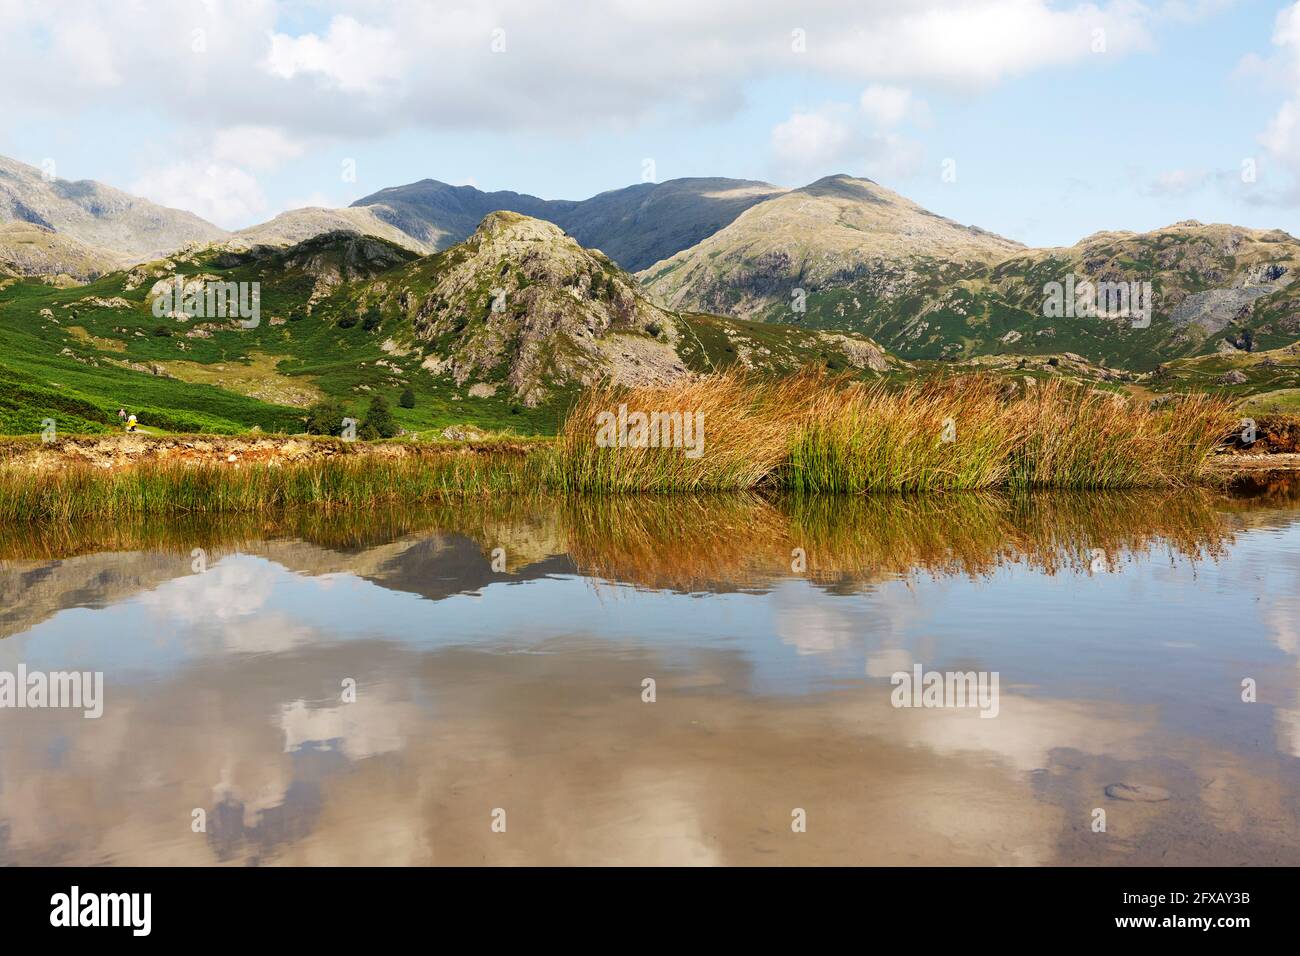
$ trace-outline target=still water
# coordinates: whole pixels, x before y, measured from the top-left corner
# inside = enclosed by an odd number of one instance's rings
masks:
[[[1283,486],[1249,492],[842,499],[670,498],[592,502],[516,501],[358,515],[0,528],[0,673],[102,672],[102,716],[52,706],[0,708],[0,864],[1300,864],[1300,496]],[[925,699],[901,691],[918,671],[996,676],[995,699]]]

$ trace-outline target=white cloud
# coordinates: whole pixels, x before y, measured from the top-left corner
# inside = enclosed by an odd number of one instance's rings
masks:
[[[1252,191],[1247,200],[1260,204],[1293,204],[1300,200],[1300,1],[1279,12],[1276,17],[1272,41],[1278,52],[1269,57],[1250,56],[1239,66],[1239,73],[1258,76],[1285,89],[1289,95],[1279,106],[1267,126],[1257,137],[1267,156],[1292,179],[1290,183],[1260,183],[1264,188]]]
[[[282,208],[277,210],[276,214],[288,210],[315,207],[330,209],[338,208],[349,205],[352,200],[345,197],[332,196],[320,191],[314,191],[305,195],[291,197],[284,202]]]
[[[223,227],[235,229],[294,207],[288,205],[270,206],[258,179],[258,174],[273,171],[303,154],[307,147],[305,142],[273,127],[239,125],[217,129],[208,137],[178,137],[172,162],[147,168],[129,188],[132,192],[168,206],[186,209]],[[340,204],[326,201],[313,204],[331,206]]]
[[[857,146],[857,136],[847,120],[842,116],[843,110],[830,109],[817,113],[796,113],[772,130],[771,143],[774,160],[782,167],[808,166],[825,168],[847,159]]]
[[[301,5],[273,0],[134,0],[129,5],[73,0],[50,6],[0,0],[0,111],[60,115],[70,124],[86,113],[120,112],[175,129],[184,147],[138,178],[152,198],[178,204],[225,225],[243,225],[267,211],[257,176],[302,156],[314,145],[344,139],[361,143],[413,129],[553,134],[568,137],[627,130],[646,120],[688,121],[734,115],[745,106],[755,80],[779,76],[848,84],[864,91],[849,111],[806,109],[789,116],[771,135],[777,164],[822,174],[815,157],[885,176],[914,167],[920,148],[899,129],[926,123],[926,105],[917,90],[976,90],[1028,72],[1086,62],[1101,67],[1149,47],[1161,20],[1193,17],[1220,0],[1102,0],[797,0],[616,0],[583,6],[576,17],[568,0],[391,0],[318,0],[309,6],[321,25],[301,27]],[[1105,33],[1105,54],[1094,53],[1097,31]],[[807,44],[797,50],[791,37],[802,30]]]
[[[1159,172],[1143,189],[1146,194],[1154,196],[1183,196],[1200,189],[1212,179],[1213,174],[1207,170],[1174,169]]]
[[[1258,138],[1260,143],[1275,157],[1289,163],[1300,164],[1300,137],[1298,131],[1300,116],[1300,3],[1296,3],[1278,13],[1272,38],[1273,45],[1279,49],[1277,55],[1268,59],[1250,58],[1250,71],[1272,76],[1284,83],[1291,95],[1278,109],[1267,127]]]
[[[98,41],[97,30],[93,24],[75,20],[62,26],[53,36],[53,55],[69,72],[66,78],[79,87],[115,87],[123,81],[115,66],[109,48]]]
[[[389,29],[366,26],[349,16],[337,16],[332,20],[324,39],[311,32],[298,37],[280,33],[272,34],[264,68],[274,76],[289,80],[300,74],[315,76],[326,85],[347,92],[379,93],[400,78],[405,53],[397,33]]]
[[[1144,5],[1133,2],[1113,2],[1102,6],[1086,3],[1063,9],[1037,0],[979,0],[967,3],[930,2],[896,6],[894,15],[884,20],[885,29],[855,30],[841,36],[827,48],[837,70],[865,77],[938,81],[952,85],[989,84],[1037,69],[1060,66],[1100,56],[1117,56],[1152,48],[1149,28],[1154,16]],[[871,68],[853,70],[853,61],[860,56],[870,58]],[[1104,54],[1095,49],[1099,38],[1103,41]]]
[[[244,125],[224,128],[215,133],[212,140],[211,156],[217,162],[261,170],[272,170],[301,155],[305,149],[304,143],[275,128]]]
[[[876,84],[871,84],[861,94],[859,103],[861,111],[874,125],[889,127],[897,126],[906,119],[916,117],[924,107],[923,103],[914,99],[911,91],[905,88]]]
[[[873,130],[864,125],[861,116],[845,104],[832,104],[815,111],[797,112],[773,128],[770,139],[772,161],[778,178],[796,181],[841,171],[880,179],[896,179],[914,174],[923,162],[922,150],[918,142],[892,130]]]
[[[1293,99],[1285,102],[1281,105],[1267,127],[1258,137],[1259,141],[1272,156],[1294,166],[1300,164],[1300,101]]]
[[[124,6],[69,0],[56,6],[24,5],[0,40],[0,101],[43,108],[144,107],[193,124],[273,127],[294,135],[377,135],[406,127],[567,131],[632,123],[651,115],[731,112],[742,106],[749,81],[781,71],[862,84],[940,84],[962,89],[1090,58],[1100,63],[1149,46],[1158,15],[1134,0],[1062,5],[1044,0],[863,0],[849,5],[839,0],[658,0],[654,3],[625,0],[587,6],[578,18],[561,2],[498,0],[490,7],[476,0],[398,0],[385,4],[321,0],[328,26],[322,31],[290,31],[273,0],[243,0],[199,5],[143,0]],[[1106,56],[1092,53],[1095,30],[1105,30]],[[806,51],[791,49],[794,29],[806,31]],[[493,52],[494,30],[502,30],[503,52]],[[891,109],[886,97],[870,108]]]
[[[856,109],[847,104],[829,104],[816,110],[796,112],[773,128],[770,139],[772,160],[779,178],[820,176],[835,168],[870,177],[893,179],[913,174],[924,161],[920,144],[896,131],[905,122],[928,123],[929,117],[927,105],[905,87],[872,83],[861,93]]]
[[[1158,15],[1162,18],[1182,22],[1194,22],[1218,13],[1231,7],[1235,4],[1237,0],[1164,0],[1157,9]]]
[[[163,205],[188,210],[218,225],[229,228],[237,228],[262,218],[267,209],[266,198],[256,178],[250,173],[238,167],[190,159],[147,171],[130,186],[130,191]]]

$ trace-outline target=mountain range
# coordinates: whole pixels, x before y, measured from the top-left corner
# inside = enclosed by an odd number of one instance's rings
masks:
[[[697,178],[631,185],[577,202],[426,181],[381,190],[340,209],[300,208],[235,233],[97,183],[50,179],[34,168],[0,157],[0,276],[40,276],[45,283],[73,285],[159,260],[182,270],[187,260],[211,264],[241,255],[244,269],[286,268],[362,235],[410,258],[401,275],[365,276],[387,308],[400,308],[416,339],[437,342],[435,363],[459,386],[501,387],[528,408],[623,361],[649,375],[710,357],[785,368],[795,355],[822,354],[832,340],[849,342],[849,353],[868,347],[903,361],[1015,363],[1040,367],[1053,355],[1105,379],[1111,369],[1158,376],[1182,363],[1270,352],[1300,340],[1300,286],[1291,287],[1300,265],[1300,242],[1285,232],[1186,221],[1146,233],[1101,232],[1066,248],[1036,249],[936,214],[871,180],[839,174],[793,189],[750,180]],[[1120,318],[1053,317],[1043,306],[1046,286],[1067,280],[1150,284],[1153,308],[1149,325]],[[302,310],[310,310],[339,291],[312,278]],[[488,287],[505,287],[510,304],[504,314],[482,304]],[[838,345],[823,359],[833,367],[855,365]],[[636,354],[613,355],[611,343],[636,341]],[[328,282],[347,287],[354,280],[332,275]]]
[[[98,254],[105,270],[161,257],[193,243],[227,242],[244,248],[259,244],[288,245],[328,232],[343,230],[378,236],[420,253],[436,252],[468,238],[488,213],[505,210],[555,223],[585,247],[599,249],[625,269],[635,272],[701,241],[728,224],[749,207],[786,191],[757,181],[711,178],[678,179],[662,183],[644,183],[606,192],[583,201],[549,200],[509,191],[483,192],[472,186],[453,186],[431,179],[384,189],[339,209],[311,207],[287,211],[266,222],[230,233],[188,212],[167,208],[92,181],[71,182],[47,177],[39,169],[0,156],[0,223],[19,222],[43,227],[78,242]]]
[[[50,176],[34,167],[0,156],[0,224],[16,222],[32,224],[75,240],[108,263],[123,265],[163,256],[186,244],[220,241],[227,232],[189,212],[167,208],[94,181],[69,181]]]

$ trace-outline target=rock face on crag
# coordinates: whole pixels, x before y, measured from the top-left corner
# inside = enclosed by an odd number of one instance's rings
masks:
[[[437,256],[435,281],[412,315],[415,337],[446,345],[445,366],[458,383],[501,381],[526,404],[536,405],[552,390],[608,374],[628,384],[664,382],[688,373],[675,350],[680,334],[676,318],[648,302],[632,279],[600,252],[584,249],[555,225],[510,212],[491,212],[467,241]]]

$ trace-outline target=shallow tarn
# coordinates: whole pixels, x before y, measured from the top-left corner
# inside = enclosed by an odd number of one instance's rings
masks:
[[[756,496],[499,502],[372,513],[0,528],[0,671],[103,671],[103,716],[92,720],[73,708],[0,708],[0,864],[532,864],[1300,864],[1300,498],[1282,483],[1232,495],[1200,491],[1128,494],[769,499]],[[920,673],[997,675],[996,706],[898,706],[900,678]]]

